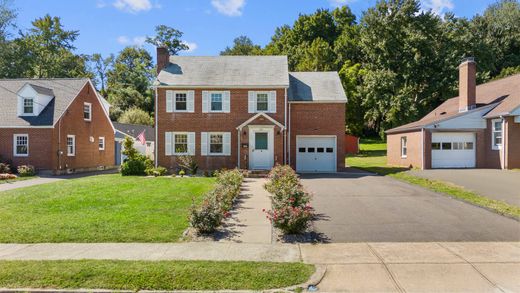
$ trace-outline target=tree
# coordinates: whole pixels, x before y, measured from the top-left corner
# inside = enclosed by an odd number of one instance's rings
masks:
[[[151,116],[146,112],[141,109],[136,107],[133,107],[123,112],[121,116],[119,117],[118,122],[123,123],[135,124],[144,125],[148,125],[153,126],[153,120]]]
[[[12,1],[10,0],[0,0],[0,43],[4,42],[7,39],[8,35],[8,31],[7,31],[9,27],[14,26],[14,19],[15,21],[17,15],[15,10],[11,8],[10,9]]]
[[[362,136],[364,127],[364,116],[365,110],[363,104],[363,97],[361,94],[361,89],[365,72],[360,63],[353,64],[351,61],[346,61],[339,73],[340,78],[347,97],[346,112],[346,129],[348,133],[357,136]]]
[[[100,86],[99,90],[104,97],[107,97],[106,89],[107,77],[108,72],[113,64],[114,60],[114,55],[112,54],[105,58],[103,58],[101,54],[96,53],[89,57],[90,65],[90,70],[93,76],[93,81],[96,86]]]
[[[146,42],[151,44],[156,47],[165,46],[168,50],[171,55],[177,55],[181,51],[185,50],[189,50],[189,46],[181,40],[183,33],[180,31],[165,25],[159,25],[155,27],[156,36],[152,37],[147,37]]]
[[[226,49],[225,50],[220,52],[220,55],[262,55],[262,50],[260,46],[258,45],[253,44],[253,43],[249,37],[245,36],[240,36],[236,38],[235,38],[233,42],[233,47],[226,47]]]
[[[303,50],[303,55],[300,61],[296,66],[296,71],[330,71],[335,69],[335,63],[336,57],[333,50],[329,44],[324,40],[318,37],[314,40],[310,46],[305,44]]]

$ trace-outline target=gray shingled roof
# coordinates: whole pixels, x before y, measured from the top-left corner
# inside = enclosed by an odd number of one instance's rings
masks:
[[[61,116],[71,102],[88,81],[85,77],[78,79],[0,79],[0,103],[1,107],[0,114],[0,126],[17,126],[21,127],[32,126],[52,126]],[[54,96],[54,97],[38,116],[33,116],[17,117],[17,92],[27,84],[32,85],[35,90],[40,91],[44,94]]]
[[[285,87],[289,87],[288,67],[287,56],[221,56],[205,57],[183,56],[170,56],[170,63],[160,72],[154,85],[195,86],[204,86],[225,87],[230,86],[247,87],[262,86]]]
[[[324,102],[328,101],[337,102],[346,102],[347,98],[338,74],[337,72],[290,72],[289,74],[290,86],[288,92],[289,101],[318,102]]]
[[[114,128],[118,131],[126,134],[134,138],[136,138],[144,129],[145,131],[145,137],[146,141],[152,141],[152,143],[155,139],[155,135],[154,128],[150,126],[144,125],[132,124],[126,123],[112,122],[114,126]]]

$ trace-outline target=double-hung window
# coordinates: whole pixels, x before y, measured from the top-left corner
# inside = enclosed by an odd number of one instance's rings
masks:
[[[67,135],[67,141],[66,139],[67,145],[67,156],[75,156],[76,147],[75,140],[75,136],[73,135]]]
[[[34,114],[34,99],[32,98],[24,98],[23,101],[23,113],[26,114]]]
[[[212,154],[223,154],[223,134],[210,134],[209,141],[209,153]]]
[[[98,146],[99,150],[105,150],[105,138],[103,137],[99,137],[99,139]]]
[[[502,144],[503,136],[503,132],[502,125],[503,123],[502,119],[494,119],[491,121],[492,125],[492,148],[493,150],[497,150],[501,148]]]
[[[406,158],[407,156],[407,137],[401,137],[401,156],[402,158]]]
[[[91,121],[92,117],[92,104],[90,103],[86,103],[85,101],[83,108],[83,112],[84,120],[87,121]]]
[[[223,104],[222,93],[211,93],[211,111],[219,112],[223,110]]]
[[[269,110],[269,98],[267,93],[259,93],[257,94],[256,105],[256,110],[259,112],[265,112]]]
[[[188,135],[186,134],[175,134],[174,137],[174,148],[175,146],[174,152],[177,154],[184,154],[188,153]]]
[[[175,93],[175,111],[187,111],[187,94],[185,93]]]
[[[14,156],[28,156],[29,154],[29,139],[28,134],[15,134],[14,137]]]

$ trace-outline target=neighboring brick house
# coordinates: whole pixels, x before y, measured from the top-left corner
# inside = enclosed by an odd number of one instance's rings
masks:
[[[177,167],[177,156],[182,155],[193,155],[203,171],[235,167],[254,170],[266,170],[277,164],[289,164],[299,172],[333,172],[344,167],[345,96],[338,74],[334,72],[308,72],[288,73],[287,56],[226,56],[204,57],[169,56],[165,48],[157,48],[158,76],[155,83],[156,135],[156,164],[174,171]]]
[[[99,95],[89,79],[10,79],[0,80],[0,160],[8,162],[14,166],[25,164],[33,165],[38,170],[51,171],[56,174],[102,169],[114,166],[114,129],[108,115],[108,106],[105,100]]]
[[[388,165],[409,166],[425,169],[436,168],[500,168],[505,169],[520,168],[520,74],[493,81],[476,86],[476,62],[472,59],[467,59],[459,67],[459,96],[446,101],[419,121],[404,125],[387,131],[388,151]]]

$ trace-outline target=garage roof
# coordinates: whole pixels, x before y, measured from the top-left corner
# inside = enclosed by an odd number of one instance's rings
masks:
[[[346,102],[347,98],[342,85],[341,81],[337,72],[290,72],[289,75],[290,86],[288,92],[289,101],[304,102]]]

